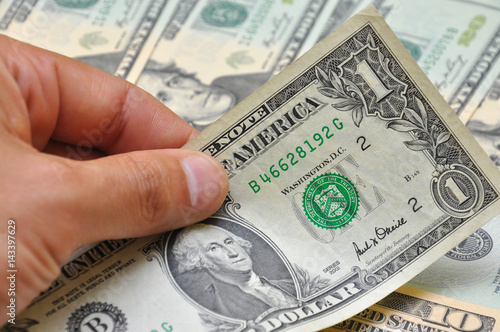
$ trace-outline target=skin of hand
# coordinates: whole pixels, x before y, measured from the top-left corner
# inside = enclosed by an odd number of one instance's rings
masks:
[[[9,220],[15,222],[15,310],[17,315],[60,274],[60,267],[78,247],[88,243],[103,240],[145,236],[185,226],[208,217],[218,209],[227,193],[228,179],[223,167],[214,159],[200,152],[180,148],[198,132],[149,94],[130,83],[75,60],[19,42],[0,35],[0,174],[1,259],[3,268],[0,286],[1,323],[7,322],[6,307],[11,303],[8,259],[7,255]]]

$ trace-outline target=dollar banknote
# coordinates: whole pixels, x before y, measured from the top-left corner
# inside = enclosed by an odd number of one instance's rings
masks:
[[[468,302],[487,306],[493,308],[500,309],[500,217],[497,217],[471,235],[459,245],[445,255],[416,277],[408,284],[414,287]],[[466,125],[481,146],[494,162],[496,166],[500,169],[500,79],[497,79],[484,98],[470,120]]]
[[[490,88],[489,92],[484,97],[466,125],[473,135],[474,137],[494,162],[496,166],[500,168],[500,75],[494,82]]]
[[[200,130],[208,126],[296,59],[303,44],[311,37],[311,30],[317,25],[330,19],[329,13],[339,6],[340,0],[284,1],[256,0],[219,1],[197,0],[186,0],[179,3],[162,36],[138,80],[137,84],[158,98],[184,119]],[[338,12],[338,18],[343,12]]]
[[[92,65],[107,72],[134,82],[140,73],[170,17],[177,1],[171,0],[128,0],[124,1],[106,0],[14,0],[0,2],[0,32],[13,38],[75,58]]]
[[[468,237],[461,243],[414,278],[406,285],[463,301],[493,308],[500,309],[500,216],[491,221]]]
[[[361,9],[360,5],[363,0],[343,0],[339,1],[335,1],[334,5],[323,11],[321,16],[319,17],[311,31],[310,37],[305,40],[301,47],[301,49],[298,53],[299,56],[303,54],[324,38],[342,24],[353,15],[356,13],[357,9]]]
[[[428,0],[415,1],[407,0],[364,0],[355,8],[360,9],[371,3],[375,6],[426,74],[464,123],[468,121],[494,80],[500,73],[500,2],[493,0],[476,1],[458,0],[442,0],[438,1]],[[303,46],[307,49],[313,45],[314,41]]]
[[[349,21],[190,142],[186,147],[203,151],[221,160],[230,178],[230,193],[219,211],[204,222],[183,229],[146,238],[104,241],[65,264],[60,277],[16,319],[30,331],[168,331],[297,331],[321,329],[338,323],[365,309],[396,289],[500,212],[499,172],[372,6]]]
[[[500,331],[500,310],[495,310],[487,307],[475,305],[465,302],[459,301],[408,287],[402,287],[376,304],[353,317],[332,327],[322,330],[321,332],[354,331],[352,332],[369,331],[434,331],[451,332],[474,331],[491,332]]]

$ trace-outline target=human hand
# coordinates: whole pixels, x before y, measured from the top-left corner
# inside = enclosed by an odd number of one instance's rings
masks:
[[[27,45],[0,35],[0,153],[2,157],[0,165],[1,190],[0,195],[0,219],[4,225],[0,231],[2,249],[1,260],[4,268],[0,285],[0,303],[4,309],[10,303],[7,252],[8,220],[15,220],[15,297],[16,311],[20,312],[41,291],[47,288],[60,272],[60,267],[78,247],[94,241],[143,236],[185,226],[210,216],[222,203],[228,189],[228,181],[223,167],[216,161],[203,153],[179,148],[198,132],[146,92],[123,80],[72,59]],[[9,316],[2,314],[1,318],[4,323]]]

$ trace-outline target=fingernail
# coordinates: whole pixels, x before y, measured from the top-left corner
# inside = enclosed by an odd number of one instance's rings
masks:
[[[186,157],[182,162],[182,166],[186,176],[190,194],[190,198],[192,206],[201,208],[210,201],[218,197],[220,193],[221,180],[219,170],[220,169],[208,156],[198,155]]]

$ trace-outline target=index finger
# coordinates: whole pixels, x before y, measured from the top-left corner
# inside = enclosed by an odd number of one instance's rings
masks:
[[[197,134],[196,130],[151,95],[133,84],[76,60],[22,43],[17,43],[2,36],[0,46],[6,46],[14,52],[2,52],[1,56],[16,79],[27,106],[31,124],[32,142],[47,142],[49,138],[69,144],[95,147],[108,154],[120,153],[136,150],[182,147],[191,137]]]

